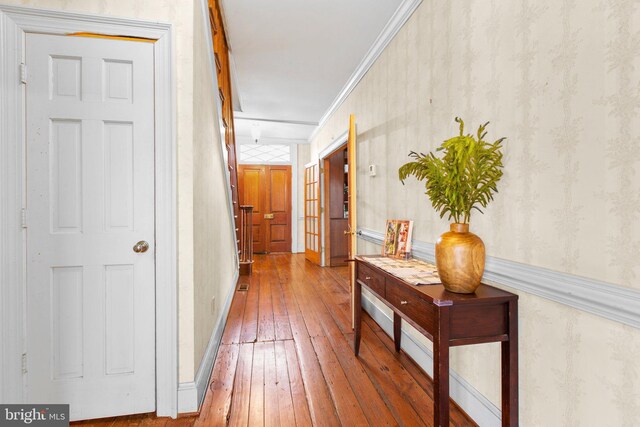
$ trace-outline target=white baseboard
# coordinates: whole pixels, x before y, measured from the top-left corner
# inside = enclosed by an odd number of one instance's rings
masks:
[[[501,425],[501,410],[486,398],[470,384],[454,371],[450,371],[450,396],[479,426],[497,427]],[[433,356],[432,352],[403,329],[401,342],[403,350],[426,372],[433,377]],[[390,337],[393,332],[393,320],[376,305],[371,298],[363,294],[362,307]]]
[[[193,413],[198,411],[198,394],[196,385],[194,381],[189,382],[184,382],[179,384],[178,389],[178,413]]]
[[[198,411],[204,399],[216,357],[220,344],[226,323],[232,300],[236,290],[236,286],[239,276],[239,271],[236,271],[233,280],[233,284],[228,295],[224,306],[217,323],[212,332],[208,345],[197,372],[194,381],[180,383],[178,389],[178,413],[192,413]]]

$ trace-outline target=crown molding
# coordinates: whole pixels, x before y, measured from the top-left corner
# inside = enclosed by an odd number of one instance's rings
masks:
[[[269,137],[260,137],[258,143],[253,140],[251,136],[245,135],[236,135],[236,145],[277,145],[307,145],[309,144],[308,140],[304,139],[287,138]]]
[[[330,117],[339,107],[345,100],[372,66],[390,42],[406,22],[421,3],[423,0],[404,0],[398,7],[354,72],[320,119],[318,126],[309,137],[310,142],[314,139]]]
[[[494,257],[486,256],[484,279],[520,291],[541,297],[611,320],[640,329],[640,291],[596,280]],[[413,254],[417,257],[431,262],[435,261],[435,253],[434,244],[414,240],[412,247]],[[358,232],[358,238],[381,246],[385,237],[382,232],[360,228]]]
[[[234,120],[241,120],[252,121],[267,122],[283,124],[287,124],[309,126],[317,126],[318,122],[305,121],[291,120],[278,119],[260,118],[244,115],[244,113],[238,111],[234,111]]]

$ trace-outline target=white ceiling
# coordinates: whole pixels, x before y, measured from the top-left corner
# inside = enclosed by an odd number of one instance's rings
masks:
[[[232,58],[236,98],[234,102],[235,116],[236,135],[239,143],[251,141],[251,129],[259,128],[261,142],[272,142],[277,140],[306,141],[322,116],[345,85],[398,7],[403,0],[324,0],[320,1],[294,0],[265,1],[261,0],[222,0]]]

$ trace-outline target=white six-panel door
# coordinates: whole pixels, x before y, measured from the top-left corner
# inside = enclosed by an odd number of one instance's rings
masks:
[[[28,76],[26,87],[27,151],[27,398],[31,403],[70,403],[71,419],[84,419],[154,411],[155,407],[154,146],[154,95],[153,44],[119,40],[28,34],[26,40],[26,61]],[[146,252],[134,252],[133,247],[140,240],[150,244]]]

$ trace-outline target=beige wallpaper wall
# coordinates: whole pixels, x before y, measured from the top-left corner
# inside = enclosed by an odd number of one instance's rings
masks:
[[[447,221],[439,219],[424,195],[423,185],[411,180],[403,187],[397,178],[397,168],[408,160],[409,150],[429,151],[457,132],[453,117],[462,116],[471,130],[483,121],[490,121],[489,138],[507,136],[504,177],[495,201],[484,215],[472,215],[471,229],[482,237],[491,256],[596,279],[640,290],[640,143],[640,4],[633,0],[516,0],[425,0],[311,144],[311,158],[347,128],[349,112],[356,115],[358,134],[358,192],[359,226],[382,231],[385,218],[406,217],[415,220],[415,239],[433,243],[447,228]],[[640,420],[640,397],[639,330],[520,292],[520,407],[523,425],[564,426],[568,425],[633,426]],[[499,407],[499,352],[497,344],[453,350],[452,361],[454,369]],[[370,164],[377,164],[379,175],[370,178],[364,169]],[[369,243],[358,248],[361,253],[379,251]]]
[[[207,224],[207,215],[203,211],[210,206],[214,206],[224,190],[214,159],[194,159],[194,153],[218,155],[215,137],[211,129],[213,115],[194,117],[194,103],[203,99],[199,84],[204,84],[205,65],[199,60],[197,74],[199,100],[194,100],[194,5],[199,8],[198,0],[139,0],[133,1],[111,0],[0,0],[4,4],[80,12],[171,23],[173,27],[174,67],[176,84],[178,188],[179,330],[179,381],[193,381],[201,355],[204,337],[211,330],[199,327],[216,315],[204,313],[210,308],[210,292],[224,292],[221,288],[214,291],[202,289],[228,283],[230,271],[223,269],[216,277],[220,281],[215,283],[202,279],[215,264],[206,265],[203,257],[235,250],[228,247],[228,241],[221,238],[207,242],[202,240],[194,241],[194,235],[211,235],[211,225]],[[229,218],[222,213],[214,224],[221,224],[226,231]],[[196,177],[209,183],[211,187],[207,190],[193,181]],[[201,296],[209,301],[197,301],[198,308],[194,307],[194,299]],[[202,41],[199,33],[198,52],[202,53]],[[221,297],[217,297],[217,310],[221,309]],[[204,172],[211,164],[212,169],[207,177]],[[211,112],[212,106],[206,104],[207,111]],[[194,246],[199,257],[195,257]]]

